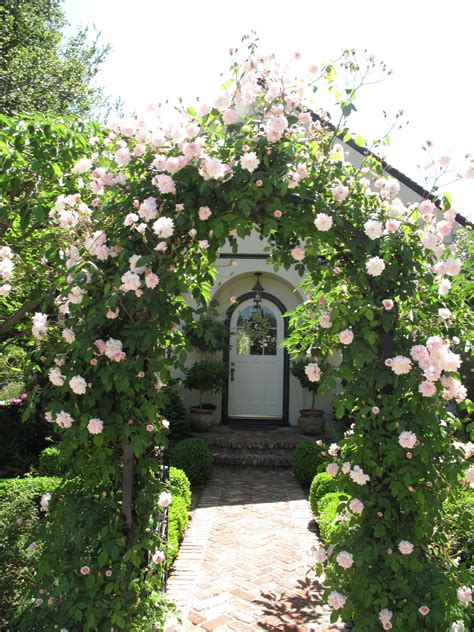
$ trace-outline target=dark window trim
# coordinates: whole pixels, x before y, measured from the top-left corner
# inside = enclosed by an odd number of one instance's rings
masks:
[[[269,419],[276,424],[289,425],[289,355],[286,349],[284,349],[283,366],[283,376],[282,395],[283,399],[282,420],[277,420]],[[226,348],[223,353],[223,360],[227,368],[227,374],[222,394],[222,423],[232,423],[239,422],[242,418],[242,422],[251,421],[247,418],[228,417],[228,403],[229,395],[228,391],[229,379],[229,361],[230,349]],[[262,292],[262,298],[267,300],[275,305],[281,312],[284,324],[284,339],[288,334],[288,319],[283,316],[287,311],[286,306],[278,298],[271,294],[266,292]],[[236,303],[230,306],[227,311],[224,322],[230,333],[230,326],[231,318],[235,310],[240,304],[246,300],[254,298],[254,292],[248,292],[238,297]],[[264,418],[259,418],[258,421],[264,422],[269,420]]]

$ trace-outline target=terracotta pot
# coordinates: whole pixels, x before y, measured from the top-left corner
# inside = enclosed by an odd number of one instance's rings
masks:
[[[323,410],[316,410],[304,409],[300,411],[300,415],[297,421],[299,429],[303,434],[312,435],[320,435],[325,425],[324,414]]]
[[[191,429],[197,432],[207,432],[209,428],[216,424],[215,417],[216,406],[205,404],[201,407],[191,407],[190,422]]]

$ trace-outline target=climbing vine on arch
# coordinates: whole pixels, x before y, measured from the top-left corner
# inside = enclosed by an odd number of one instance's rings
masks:
[[[19,614],[17,630],[39,630],[53,622],[57,629],[171,629],[172,609],[159,594],[159,573],[166,544],[160,540],[156,499],[167,505],[166,485],[158,477],[157,449],[167,445],[166,421],[158,412],[165,404],[171,371],[183,365],[186,346],[184,331],[193,318],[189,298],[206,303],[220,248],[257,230],[270,244],[269,258],[277,265],[294,266],[303,276],[308,300],[294,312],[288,346],[293,354],[309,356],[308,378],[320,382],[320,393],[344,384],[335,402],[338,416],[349,414],[354,422],[328,468],[352,498],[344,509],[344,521],[329,550],[318,550],[318,561],[326,566],[326,597],[336,617],[354,621],[354,630],[446,630],[454,621],[467,621],[469,596],[467,569],[455,567],[443,540],[441,506],[449,488],[474,477],[450,439],[460,422],[446,407],[447,402],[463,403],[467,395],[459,377],[459,351],[469,329],[457,279],[463,263],[455,247],[445,244],[454,227],[456,214],[446,196],[437,207],[432,200],[407,205],[398,198],[399,186],[373,155],[366,155],[360,168],[350,164],[334,129],[308,109],[305,91],[315,91],[322,84],[332,89],[338,79],[336,66],[312,67],[304,80],[292,80],[271,56],[263,56],[252,45],[246,62],[232,65],[232,76],[213,105],[183,110],[179,122],[164,126],[155,115],[118,121],[88,137],[81,156],[47,180],[55,194],[48,221],[55,229],[58,267],[65,277],[33,318],[33,334],[38,342],[37,357],[47,383],[41,394],[46,419],[62,433],[61,450],[69,466],[68,478],[49,501],[47,528],[50,532],[36,572],[34,592]],[[358,84],[360,77],[380,70],[372,60],[362,69],[347,52],[339,64]],[[21,254],[4,245],[1,260],[13,262],[9,275],[22,274]],[[28,127],[11,120],[4,128],[4,135],[27,135]],[[353,108],[354,93],[337,101],[344,118]]]

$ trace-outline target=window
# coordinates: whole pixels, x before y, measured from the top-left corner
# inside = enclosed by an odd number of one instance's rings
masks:
[[[277,320],[272,310],[267,307],[258,307],[251,305],[242,310],[237,320],[236,333],[236,353],[240,356],[256,355],[261,356],[275,356],[277,353]],[[261,330],[262,334],[258,335]]]

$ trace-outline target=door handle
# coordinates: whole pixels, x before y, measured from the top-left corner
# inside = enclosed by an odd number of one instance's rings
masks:
[[[235,369],[236,368],[231,368],[230,372],[231,380],[232,381],[234,381]]]

